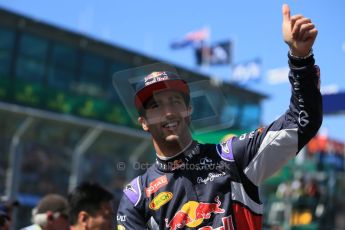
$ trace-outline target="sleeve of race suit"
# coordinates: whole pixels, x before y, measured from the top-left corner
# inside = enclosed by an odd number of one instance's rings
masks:
[[[125,194],[121,199],[117,214],[117,228],[118,230],[139,229],[137,230],[143,229],[147,229],[144,217],[140,212],[132,203],[128,198]]]
[[[139,208],[139,204],[141,200],[142,195],[142,191],[140,183],[140,177],[138,177],[129,182],[124,189],[124,193],[119,205],[117,215],[117,229],[120,230],[136,229],[140,230],[143,229],[147,229],[147,227],[145,219],[145,215],[144,211]]]
[[[267,126],[237,137],[231,138],[221,144],[223,158],[235,161],[239,169],[255,186],[259,185],[266,179],[277,171],[300,151],[303,147],[317,132],[322,122],[322,100],[319,88],[320,72],[314,61],[313,55],[305,59],[295,59],[289,55],[289,68],[290,66],[289,78],[292,93],[289,108],[285,113],[276,120]]]

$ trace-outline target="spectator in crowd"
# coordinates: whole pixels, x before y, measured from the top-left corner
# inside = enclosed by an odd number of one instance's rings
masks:
[[[11,220],[13,209],[19,206],[21,204],[16,200],[12,201],[8,200],[8,197],[4,196],[3,195],[0,199],[0,230],[5,230],[10,229],[11,224]]]
[[[319,203],[321,195],[321,192],[317,181],[315,181],[317,180],[313,178],[306,182],[304,189],[306,198],[305,196],[305,198],[308,205],[311,210],[316,217],[316,209]]]
[[[312,198],[316,198],[314,199],[318,200],[321,194],[320,193],[319,185],[318,184],[316,180],[316,179],[313,178],[308,181],[307,182],[304,189],[307,196]]]
[[[48,194],[41,199],[36,207],[32,210],[32,219],[33,225],[27,227],[21,230],[69,230],[69,226],[67,214],[68,207],[67,200],[63,196],[56,194]]]
[[[9,217],[4,211],[0,209],[0,230],[9,230],[10,228],[10,221]]]
[[[114,229],[114,221],[112,217],[114,216],[113,203],[114,195],[99,185],[91,183],[84,182],[78,186],[70,193],[68,197],[69,207],[69,216],[70,220],[71,230],[109,230]]]
[[[298,176],[292,181],[291,186],[292,194],[292,198],[297,199],[298,199],[304,196],[304,188],[305,184],[304,179],[302,176]]]
[[[291,198],[292,193],[291,182],[289,181],[285,181],[281,183],[280,183],[278,187],[277,186],[276,197],[279,198]]]

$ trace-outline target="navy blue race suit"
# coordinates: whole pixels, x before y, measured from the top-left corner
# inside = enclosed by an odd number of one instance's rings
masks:
[[[131,181],[124,189],[124,195],[119,206],[117,218],[118,229],[204,229],[235,229],[239,230],[262,229],[263,206],[259,198],[258,186],[267,178],[273,174],[298,153],[301,149],[317,132],[322,122],[322,101],[319,89],[319,72],[312,55],[305,59],[296,59],[289,56],[290,71],[289,76],[292,92],[289,108],[283,115],[269,125],[238,137],[232,137],[219,144],[203,144],[193,141],[186,149],[176,156],[167,160],[157,158],[156,163],[149,168],[144,174]]]

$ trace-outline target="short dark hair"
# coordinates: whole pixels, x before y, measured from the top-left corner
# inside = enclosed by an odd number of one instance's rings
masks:
[[[83,182],[72,191],[68,196],[69,209],[68,213],[70,224],[75,225],[78,220],[78,216],[81,211],[85,211],[91,215],[96,215],[96,212],[100,210],[102,202],[112,201],[114,198],[113,194],[98,184],[97,183]]]
[[[145,112],[147,108],[148,103],[150,102],[153,97],[151,97],[143,103],[143,106],[138,109],[139,116],[141,116],[145,117],[146,113]],[[186,106],[188,107],[190,104],[190,96],[183,93],[179,92],[183,98],[184,101]]]

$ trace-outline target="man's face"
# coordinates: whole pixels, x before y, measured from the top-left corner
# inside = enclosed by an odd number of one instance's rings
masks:
[[[68,217],[64,215],[61,215],[55,219],[50,220],[49,219],[47,224],[44,229],[45,230],[69,230],[69,224]]]
[[[114,229],[113,221],[114,213],[111,200],[107,202],[102,202],[100,208],[100,210],[95,214],[97,215],[90,216],[87,221],[87,230],[110,230]]]
[[[191,111],[190,107],[186,105],[184,98],[180,92],[174,91],[160,91],[162,92],[155,93],[153,97],[150,99],[146,105],[145,112],[145,116],[139,118],[139,122],[141,123],[144,130],[150,132],[153,138],[157,143],[172,142],[186,143],[186,138],[190,138],[189,131],[189,123]]]

